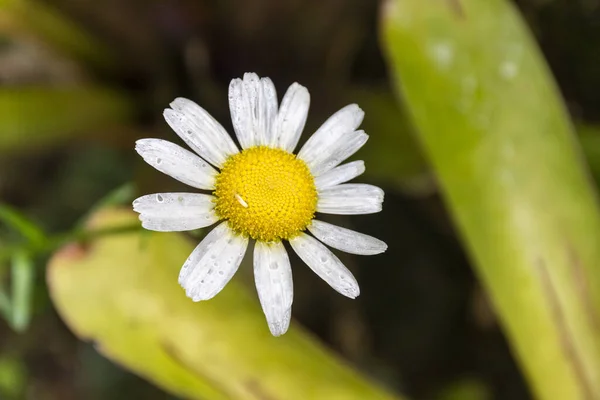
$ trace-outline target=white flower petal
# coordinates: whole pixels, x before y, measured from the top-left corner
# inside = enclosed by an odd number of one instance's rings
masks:
[[[146,229],[165,232],[193,230],[211,225],[219,220],[214,211],[214,196],[204,194],[184,193],[161,193],[157,194],[151,194],[140,197],[133,201],[133,210],[141,214],[139,217],[142,222],[142,226]]]
[[[375,213],[381,211],[384,197],[384,192],[379,188],[375,186],[366,184],[343,184],[328,188],[318,191],[318,196],[317,211],[322,213],[351,215],[356,214],[366,214]]]
[[[352,104],[343,108],[331,116],[307,141],[298,153],[298,157],[305,161],[308,165],[312,172],[314,167],[321,163],[325,159],[329,157],[340,144],[345,142],[349,139],[346,135],[356,130],[362,121],[364,113],[356,104]]]
[[[349,253],[363,255],[371,255],[383,253],[387,249],[387,245],[383,241],[368,235],[317,220],[313,220],[308,227],[309,231],[317,238],[324,243],[336,249]]]
[[[315,185],[318,190],[327,188],[349,181],[362,174],[365,170],[365,166],[364,161],[354,161],[334,168],[323,174],[315,178]]]
[[[361,131],[355,131],[344,134],[336,143],[331,143],[328,148],[323,148],[315,158],[308,166],[310,169],[313,176],[317,177],[338,165],[357,151],[366,143],[369,137],[364,131],[360,130]]]
[[[289,152],[293,152],[300,138],[307,119],[310,102],[310,94],[306,88],[297,83],[293,83],[288,89],[283,97],[279,111],[274,125],[272,138],[273,140],[269,145],[280,148]]]
[[[222,126],[207,112],[195,103],[187,99],[181,98],[177,98],[170,105],[173,109],[165,109],[163,114],[166,121],[177,134],[196,152],[204,159],[217,167],[221,167],[227,158],[231,155],[236,154],[238,150],[234,142]]]
[[[281,242],[267,243],[260,241],[256,241],[254,252],[254,270],[255,282],[260,301],[271,332],[275,336],[279,336],[285,333],[288,329],[291,316],[291,309],[293,298],[293,286],[292,273],[289,259],[286,250]]]
[[[165,232],[175,232],[188,231],[205,227],[213,224],[219,220],[214,210],[214,197],[206,194],[192,193],[157,193],[146,195],[138,198],[133,201],[133,210],[141,214],[139,217],[143,227],[152,231]]]
[[[277,97],[274,85],[269,78],[259,78],[255,73],[245,73],[243,79],[236,79],[232,80],[229,87],[229,103],[233,126],[237,137],[243,149],[258,145],[264,145],[269,144],[272,140],[272,130],[277,113]]]
[[[173,143],[159,139],[141,139],[136,142],[136,150],[148,164],[179,181],[196,188],[210,190],[214,188],[217,171],[206,162],[196,155]]]
[[[315,273],[329,284],[333,289],[346,296],[352,298],[356,298],[360,293],[358,284],[352,274],[334,254],[316,239],[306,234],[303,233],[289,240],[292,247],[298,255]]]
[[[194,301],[208,300],[220,292],[234,275],[243,259],[248,243],[248,239],[235,233],[228,227],[227,222],[223,222],[209,233],[194,250],[184,264],[179,275],[179,283],[186,290],[186,295]]]

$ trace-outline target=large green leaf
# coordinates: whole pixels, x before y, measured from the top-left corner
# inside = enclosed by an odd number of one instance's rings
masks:
[[[388,0],[382,10],[384,43],[387,49],[391,70],[414,121],[424,149],[435,171],[448,204],[472,257],[478,273],[486,287],[500,316],[511,344],[538,399],[600,399],[600,218],[596,196],[582,162],[570,122],[544,61],[524,24],[509,2],[502,0],[450,0],[444,1]]]
[[[92,340],[103,354],[170,391],[187,398],[202,399],[325,399],[330,400],[373,399],[391,399],[395,397],[375,387],[339,361],[297,326],[292,326],[287,334],[279,338],[272,338],[254,295],[250,295],[235,279],[213,300],[196,304],[187,298],[177,282],[178,270],[194,246],[182,236],[175,234],[140,232],[104,237],[85,247],[73,245],[57,253],[49,264],[47,279],[54,304],[71,329],[84,340]],[[130,211],[104,210],[93,216],[90,227],[96,229],[130,224],[137,219]]]

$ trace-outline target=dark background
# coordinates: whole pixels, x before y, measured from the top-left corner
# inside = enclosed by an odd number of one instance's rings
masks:
[[[133,141],[141,137],[161,137],[176,141],[161,117],[162,110],[177,95],[194,99],[231,131],[227,107],[227,84],[248,70],[272,78],[281,97],[288,85],[297,80],[311,91],[311,110],[304,138],[330,114],[349,102],[357,102],[367,110],[365,128],[372,137],[365,150],[368,171],[372,162],[376,171],[366,176],[387,191],[382,214],[338,219],[342,224],[384,239],[390,249],[378,257],[344,257],[362,286],[360,300],[348,303],[317,281],[308,268],[294,268],[295,288],[294,317],[363,372],[414,399],[527,399],[531,397],[485,295],[477,282],[453,225],[414,144],[408,145],[390,157],[411,160],[400,174],[379,149],[387,146],[386,137],[376,129],[383,124],[393,133],[396,125],[410,139],[410,128],[401,113],[388,121],[369,121],[371,105],[361,103],[361,99],[389,98],[391,87],[378,41],[378,2],[362,0],[258,0],[248,1],[48,0],[44,1],[106,45],[117,61],[108,67],[60,56],[45,48],[43,43],[0,32],[0,90],[28,85],[65,86],[92,83],[115,88],[133,100],[135,107],[129,123],[110,130],[84,129],[75,136],[42,146],[0,155],[0,199],[20,210],[50,232],[68,231],[105,193],[132,181],[138,193],[176,189],[178,184],[150,170],[133,151]],[[32,324],[20,335],[0,321],[0,398],[47,400],[91,399],[171,399],[169,395],[107,361],[69,332],[53,309],[41,272],[36,283]],[[600,117],[600,1],[523,0],[515,2],[533,32],[557,80],[575,121],[592,127]],[[0,238],[10,241],[13,234],[0,225]],[[291,265],[302,265],[296,258]],[[44,255],[37,262],[44,265]]]

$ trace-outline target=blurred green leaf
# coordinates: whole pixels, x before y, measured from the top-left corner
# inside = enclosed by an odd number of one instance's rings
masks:
[[[31,317],[31,307],[35,275],[35,267],[32,260],[28,256],[21,252],[14,254],[11,267],[11,280],[12,304],[10,324],[13,329],[18,332],[23,332],[29,325]]]
[[[585,171],[572,127],[551,77],[538,49],[513,6],[505,0],[422,1],[418,0],[388,0],[383,7],[383,37],[394,78],[412,116],[425,152],[430,160],[448,204],[479,274],[498,312],[510,342],[537,397],[541,399],[584,399],[600,398],[600,242],[600,217],[596,195]]]
[[[114,66],[114,59],[108,48],[93,38],[85,31],[51,7],[42,2],[29,0],[0,0],[0,27],[13,34],[32,34],[44,42],[71,56],[104,68],[110,68]]]
[[[107,129],[128,119],[132,112],[133,107],[131,101],[125,96],[118,92],[96,87],[62,88],[8,88],[0,89],[0,148],[0,154],[52,144],[86,130],[92,130]]]
[[[132,182],[128,182],[110,192],[104,197],[94,204],[84,217],[79,220],[78,226],[82,226],[85,225],[92,215],[105,208],[120,206],[127,204],[128,206],[135,199],[136,189]]]
[[[39,246],[46,241],[46,234],[38,225],[23,214],[6,204],[0,203],[0,221],[16,231],[35,246]]]
[[[86,247],[68,246],[54,256],[49,263],[47,277],[52,299],[60,314],[73,331],[83,339],[93,340],[100,352],[169,391],[186,398],[201,399],[345,399],[392,399],[396,397],[377,388],[339,361],[296,325],[284,337],[276,338],[271,336],[255,296],[250,296],[235,279],[216,298],[206,302],[196,303],[187,298],[177,282],[178,271],[193,247],[182,235],[147,232],[143,234],[138,232],[100,238]],[[104,229],[131,223],[138,219],[131,211],[105,210],[94,215],[89,225],[90,229]]]

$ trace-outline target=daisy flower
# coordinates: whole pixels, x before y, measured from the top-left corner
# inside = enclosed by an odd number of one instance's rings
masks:
[[[353,254],[370,255],[385,252],[387,245],[376,238],[315,219],[315,213],[336,214],[367,214],[381,211],[384,194],[380,188],[371,185],[345,183],[365,172],[364,161],[355,161],[339,165],[364,145],[369,136],[359,128],[365,113],[355,104],[344,107],[328,119],[306,142],[297,154],[293,154],[307,120],[310,98],[307,88],[295,83],[290,86],[278,107],[275,88],[270,78],[259,78],[255,73],[246,73],[243,78],[232,80],[229,87],[229,103],[233,125],[241,151],[221,125],[202,108],[190,100],[177,97],[163,113],[167,123],[196,154],[170,142],[158,139],[143,139],[136,142],[136,150],[148,164],[179,181],[212,194],[190,193],[161,193],[142,196],[132,203],[145,229],[164,232],[195,230],[223,221],[208,233],[183,264],[178,281],[192,301],[208,300],[220,292],[237,271],[251,239],[255,241],[253,264],[257,292],[271,332],[275,337],[284,334],[290,324],[293,290],[291,266],[283,241],[287,241],[302,260],[320,277],[341,294],[351,298],[359,296],[359,287],[353,275],[325,245]]]

